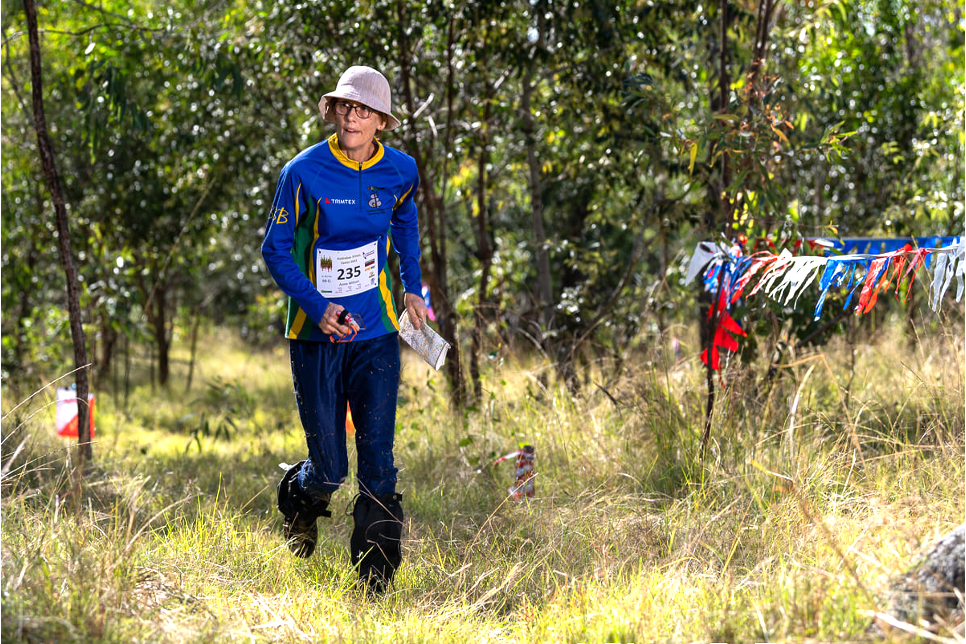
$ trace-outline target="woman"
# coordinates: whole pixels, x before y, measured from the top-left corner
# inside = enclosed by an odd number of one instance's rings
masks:
[[[418,329],[428,314],[421,292],[417,213],[413,199],[419,183],[414,159],[379,142],[375,135],[401,125],[391,111],[391,93],[387,79],[372,67],[352,66],[342,74],[335,90],[322,97],[319,106],[324,120],[336,123],[336,134],[296,155],[281,172],[262,248],[263,257],[274,279],[289,298],[286,326],[297,404],[307,443],[309,457],[286,470],[278,486],[278,508],[284,516],[283,533],[294,555],[309,558],[317,540],[316,518],[331,516],[328,508],[332,495],[348,477],[345,425],[347,402],[356,428],[358,495],[353,511],[354,527],[350,542],[352,561],[369,589],[384,590],[401,561],[402,497],[396,490],[393,444],[399,371],[398,323],[387,262],[390,241],[398,256],[406,310]]]

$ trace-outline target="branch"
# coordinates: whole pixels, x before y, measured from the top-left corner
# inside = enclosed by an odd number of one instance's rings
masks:
[[[200,209],[213,186],[216,179],[214,172],[212,175],[204,189],[204,190],[182,227],[159,272],[155,282],[144,306],[143,311],[148,311],[158,286],[163,280],[166,269],[173,255],[178,248],[183,237],[186,232],[189,225]]]
[[[639,232],[632,249],[631,257],[626,270],[620,281],[604,304],[599,309],[594,318],[582,334],[572,346],[568,354],[568,362],[572,360],[576,351],[615,306],[623,290],[630,278],[641,254],[640,249],[643,237],[648,228],[645,223]]]
[[[74,36],[83,36],[100,29],[114,29],[121,27],[138,32],[159,33],[169,31],[165,28],[161,27],[157,28],[153,28],[134,25],[120,25],[116,23],[105,22],[96,24],[79,31],[70,31],[54,29],[39,29],[37,33],[44,34],[52,34]],[[24,31],[17,31],[8,39],[12,41],[20,38],[26,35]]]
[[[27,121],[33,125],[32,115],[28,109],[20,92],[19,85],[17,78],[10,61],[10,48],[6,47],[9,41],[5,27],[2,32],[3,38],[3,43],[6,48],[6,54],[3,65],[10,79],[11,86],[20,106],[24,113]]]
[[[102,15],[115,17],[131,25],[136,25],[138,24],[126,16],[109,11],[103,8],[89,3],[82,0],[72,0],[74,3],[101,13]]]
[[[65,35],[76,37],[84,36],[101,29],[107,29],[111,30],[121,28],[137,32],[145,32],[150,34],[170,32],[176,34],[166,27],[147,27],[124,15],[109,11],[103,8],[81,0],[71,0],[76,4],[99,13],[106,17],[114,18],[122,22],[107,21],[92,25],[79,31],[71,31],[52,29],[39,29],[37,33]],[[4,46],[9,42],[25,36],[27,32],[17,31],[10,38],[4,37]],[[196,25],[203,23],[205,19],[200,19],[193,24]],[[184,31],[184,29],[177,30]]]
[[[759,3],[752,63],[751,70],[751,84],[753,85],[765,60],[767,42],[768,40],[769,26],[774,13],[775,5],[781,0],[760,0]]]

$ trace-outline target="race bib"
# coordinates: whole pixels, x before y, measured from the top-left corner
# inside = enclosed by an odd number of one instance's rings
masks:
[[[374,241],[364,246],[348,250],[339,250],[317,249],[315,265],[316,273],[316,288],[325,297],[339,297],[368,291],[378,286],[378,242]]]

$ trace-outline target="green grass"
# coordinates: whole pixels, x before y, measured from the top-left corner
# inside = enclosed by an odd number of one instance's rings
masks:
[[[12,414],[5,395],[2,452],[2,635],[4,642],[720,642],[861,640],[888,578],[902,571],[918,550],[964,518],[964,351],[961,331],[909,343],[894,333],[854,348],[841,340],[765,382],[761,365],[733,367],[720,394],[709,457],[699,459],[705,389],[698,362],[664,365],[661,355],[644,356],[622,375],[596,372],[578,396],[546,380],[547,365],[506,360],[487,371],[483,402],[461,416],[448,408],[443,379],[406,353],[397,432],[397,461],[407,520],[404,563],[391,594],[368,600],[354,586],[348,551],[352,485],[335,495],[333,519],[322,521],[318,553],[307,561],[293,559],[282,542],[273,498],[281,461],[295,462],[304,451],[284,348],[253,354],[223,330],[211,336],[192,391],[186,394],[177,374],[168,393],[135,384],[128,400],[97,390],[95,464],[80,477],[73,469],[69,444],[53,435],[52,391],[44,391]],[[522,503],[505,498],[513,466],[490,463],[525,441],[537,446],[537,497]],[[214,428],[227,417],[233,422],[227,439]],[[209,421],[208,432],[197,430],[201,410]],[[963,636],[945,630],[940,636],[960,642]]]

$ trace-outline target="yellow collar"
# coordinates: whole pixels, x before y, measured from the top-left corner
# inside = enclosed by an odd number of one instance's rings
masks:
[[[349,168],[355,170],[364,170],[370,168],[383,158],[384,154],[384,146],[376,139],[374,139],[377,149],[375,154],[368,160],[362,163],[357,162],[347,157],[341,149],[339,145],[337,135],[333,133],[328,140],[330,150],[336,159]]]

